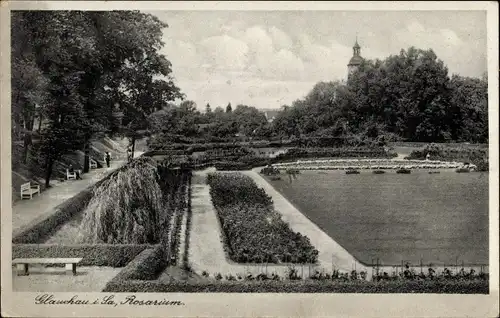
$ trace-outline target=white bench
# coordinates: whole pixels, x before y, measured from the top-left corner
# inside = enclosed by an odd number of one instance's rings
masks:
[[[15,264],[17,268],[17,275],[22,276],[29,275],[29,264],[65,264],[66,273],[76,275],[76,267],[78,263],[80,263],[83,258],[17,258],[12,261],[12,264]]]
[[[78,171],[78,172],[81,176],[81,170],[75,170],[75,171],[71,173],[70,171],[69,173],[69,169],[66,169],[66,172],[67,180],[72,180],[70,179],[76,180],[77,178],[76,172]]]
[[[33,196],[33,195],[38,193],[39,196],[40,194],[40,186],[38,185],[31,185],[31,183],[29,182],[21,185],[21,199],[27,198],[28,196],[31,200]]]
[[[90,169],[97,169],[98,165],[97,167],[97,162],[93,159],[91,157],[90,162]]]

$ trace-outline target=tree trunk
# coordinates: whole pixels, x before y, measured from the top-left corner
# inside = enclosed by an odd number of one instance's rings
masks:
[[[38,134],[41,134],[41,130],[43,118],[43,116],[44,115],[40,114],[39,121],[38,130]]]
[[[131,156],[132,160],[134,158],[135,146],[136,139],[135,135],[133,136],[132,137],[131,143],[132,142]]]
[[[88,137],[86,135],[84,142],[84,158],[83,173],[88,173],[90,169],[90,155],[89,157],[90,149],[90,141]]]
[[[27,164],[27,160],[30,146],[31,146],[32,142],[31,138],[31,134],[25,133],[24,139],[23,152],[22,160],[24,164]]]
[[[24,164],[28,163],[27,162],[28,155],[30,148],[32,144],[32,132],[34,125],[34,117],[30,116],[25,116],[24,120],[25,124],[24,125],[25,129],[24,134],[24,142],[23,157],[22,159]]]
[[[47,160],[46,170],[45,183],[45,187],[48,188],[50,187],[50,180],[53,170],[53,163],[54,163],[53,159],[49,158]]]

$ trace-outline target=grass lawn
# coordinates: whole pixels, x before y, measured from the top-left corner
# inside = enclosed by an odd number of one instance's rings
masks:
[[[369,264],[377,258],[384,265],[395,265],[404,260],[416,265],[422,260],[424,264],[445,265],[455,264],[458,259],[458,264],[488,264],[488,173],[469,173],[459,174],[452,171],[443,171],[439,174],[430,174],[426,171],[414,171],[408,175],[397,174],[393,172],[378,175],[366,170],[357,175],[347,175],[342,171],[304,171],[290,183],[288,179],[282,176],[282,180],[268,181],[303,213],[361,262]]]

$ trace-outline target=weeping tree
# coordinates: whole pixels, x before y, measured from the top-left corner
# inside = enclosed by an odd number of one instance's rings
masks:
[[[99,243],[118,244],[150,244],[164,242],[169,234],[167,230],[169,219],[163,194],[159,181],[159,176],[156,162],[152,159],[145,156],[132,161],[123,168],[119,170],[94,190],[93,197],[84,211],[84,216],[80,228],[80,242],[95,244]]]

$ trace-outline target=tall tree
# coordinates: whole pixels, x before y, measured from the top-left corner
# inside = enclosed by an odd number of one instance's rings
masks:
[[[47,101],[42,104],[42,110],[48,122],[47,127],[42,130],[43,149],[51,154],[46,154],[49,166],[66,150],[70,150],[77,145],[83,146],[85,154],[84,171],[89,171],[89,145],[92,138],[104,133],[113,133],[119,130],[113,114],[117,105],[124,114],[123,122],[131,135],[136,137],[135,132],[144,127],[147,115],[160,108],[168,101],[183,97],[171,78],[171,64],[164,56],[158,53],[162,46],[162,31],[167,25],[154,16],[136,11],[26,11],[15,13],[21,15],[12,20],[24,22],[13,26],[13,35],[26,34],[37,41],[23,41],[28,47],[15,47],[14,60],[25,52],[32,53],[35,67],[32,73],[36,79],[47,79]],[[16,91],[20,96],[15,100],[22,100],[21,92],[24,84],[20,73],[16,69],[13,73],[13,81],[16,85]],[[22,104],[23,112],[32,114],[33,102]],[[37,87],[43,87],[44,80],[29,80]],[[69,146],[65,140],[68,135],[75,139]],[[47,184],[53,167],[47,166]],[[60,133],[65,129],[73,130],[73,134]],[[19,63],[13,67],[28,68]],[[36,75],[36,69],[40,70],[40,76]],[[64,147],[56,151],[53,147]]]
[[[227,103],[229,104],[226,106],[226,113],[228,113],[232,112],[232,108],[231,103]]]

